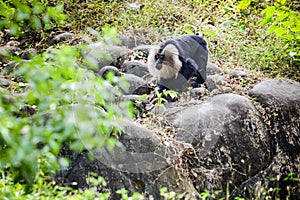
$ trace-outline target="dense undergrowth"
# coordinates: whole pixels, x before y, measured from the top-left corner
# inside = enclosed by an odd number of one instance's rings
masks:
[[[217,63],[222,70],[235,68],[251,70],[262,73],[267,77],[284,77],[300,81],[299,11],[300,5],[295,1],[253,1],[249,0],[237,1],[233,0],[227,1],[198,0],[138,1],[133,2],[125,1],[68,0],[63,2],[54,0],[35,6],[36,1],[26,1],[28,6],[24,8],[21,1],[1,1],[0,28],[4,32],[9,29],[12,35],[8,34],[0,41],[2,46],[10,40],[20,40],[23,48],[35,47],[40,53],[51,45],[49,41],[57,32],[70,31],[79,36],[91,35],[89,29],[108,34],[107,29],[102,28],[108,25],[117,28],[120,34],[137,35],[145,38],[151,43],[156,43],[168,37],[189,33],[202,32],[209,44],[212,62]],[[0,150],[1,154],[0,163],[0,199],[47,199],[51,198],[62,199],[67,197],[71,199],[106,199],[109,194],[96,193],[94,187],[85,191],[75,190],[65,187],[56,186],[51,177],[60,167],[64,167],[69,163],[62,158],[56,158],[63,143],[71,140],[70,148],[79,151],[85,148],[80,145],[74,129],[86,129],[99,122],[95,119],[100,117],[104,121],[97,125],[100,130],[99,137],[108,136],[112,131],[116,132],[123,127],[108,128],[112,119],[119,118],[130,115],[130,105],[112,106],[110,94],[107,89],[103,89],[106,81],[97,78],[90,74],[88,82],[85,78],[85,72],[77,71],[72,67],[79,54],[73,47],[63,47],[60,51],[53,54],[44,54],[33,59],[34,65],[26,63],[20,72],[24,77],[25,85],[16,84],[5,90],[1,90],[0,107],[1,124],[0,129]],[[109,113],[105,115],[101,112],[96,116],[89,116],[81,115],[83,119],[76,119],[83,123],[67,125],[74,110],[64,109],[57,112],[56,108],[74,103],[88,104],[89,99],[82,98],[87,94],[94,94],[93,99],[97,108],[101,110],[104,106],[111,109]],[[52,118],[45,118],[43,114],[37,116],[23,115],[22,109],[37,108],[34,112],[43,113],[54,110]],[[170,199],[177,194],[161,192],[163,196]],[[106,183],[102,180],[94,177],[95,185]],[[128,199],[127,191],[119,191],[124,199]],[[203,198],[213,198],[210,194],[203,193]],[[139,194],[134,194],[133,199],[141,198]],[[78,87],[78,83],[84,83],[84,88]],[[88,135],[86,140],[90,139],[94,135]],[[11,94],[21,94],[11,98]],[[120,113],[120,109],[129,112]],[[111,77],[111,82],[118,81]],[[76,95],[73,89],[76,84]],[[114,143],[107,139],[106,143]],[[39,68],[44,69],[42,74]],[[23,9],[18,10],[19,6]]]
[[[300,53],[299,36],[300,25],[299,18],[299,9],[300,5],[295,1],[254,1],[249,0],[237,1],[232,0],[228,1],[199,1],[194,0],[184,1],[177,0],[161,1],[135,1],[135,3],[130,3],[130,1],[92,1],[69,0],[64,2],[64,9],[66,16],[56,17],[59,23],[54,25],[49,31],[49,27],[40,30],[38,34],[27,34],[31,42],[27,42],[25,45],[42,49],[49,47],[49,41],[54,32],[68,30],[80,35],[90,34],[88,30],[92,29],[97,31],[101,31],[103,26],[108,25],[116,27],[119,33],[124,33],[143,36],[151,42],[158,42],[166,38],[182,34],[194,32],[202,32],[208,41],[212,56],[212,60],[224,68],[244,68],[259,71],[270,77],[284,77],[299,80],[299,51]],[[47,5],[57,6],[61,1],[49,1]],[[267,12],[263,12],[264,9],[273,6],[277,9],[270,9]],[[60,21],[65,18],[66,22],[63,27]],[[284,33],[293,38],[281,37]],[[60,16],[56,12],[54,15]],[[277,27],[273,25],[277,22]],[[269,27],[274,31],[270,31]]]

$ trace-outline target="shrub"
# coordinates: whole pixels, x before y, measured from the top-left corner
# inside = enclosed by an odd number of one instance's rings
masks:
[[[299,46],[300,36],[300,23],[299,12],[297,9],[293,10],[293,1],[279,0],[270,3],[268,2],[258,2],[251,0],[241,0],[237,8],[243,11],[248,8],[251,10],[250,14],[256,15],[255,11],[250,8],[254,7],[258,9],[264,17],[260,21],[257,27],[258,30],[263,28],[263,43],[265,44],[263,47],[263,51],[265,51],[262,55],[261,60],[267,60],[267,65],[261,67],[262,70],[269,73],[273,75],[283,75],[294,79],[299,80],[299,76],[298,76],[300,64],[300,50]],[[267,51],[264,50],[268,47]]]
[[[58,155],[63,144],[68,145],[71,150],[76,151],[109,145],[111,148],[114,144],[114,140],[109,134],[118,132],[123,128],[118,120],[122,118],[131,116],[130,104],[126,102],[115,103],[115,96],[120,95],[119,90],[113,86],[122,82],[119,78],[112,76],[108,76],[109,80],[104,80],[96,77],[93,73],[79,67],[75,67],[78,59],[80,55],[78,50],[74,47],[62,46],[61,48],[52,50],[52,53],[45,53],[42,55],[33,57],[30,62],[21,63],[21,67],[15,75],[23,77],[23,82],[15,83],[12,87],[1,90],[0,99],[0,116],[1,120],[0,131],[0,168],[13,174],[17,181],[25,181],[30,184],[34,183],[38,175],[42,173],[48,175],[54,174],[61,168],[67,166],[68,161]]]
[[[66,16],[63,12],[63,4],[58,4],[55,6],[49,6],[47,1],[29,0],[31,1],[23,0],[10,0],[8,1],[0,1],[0,31],[4,29],[9,29],[11,35],[19,36],[24,32],[32,30],[47,30],[56,26],[64,24]]]

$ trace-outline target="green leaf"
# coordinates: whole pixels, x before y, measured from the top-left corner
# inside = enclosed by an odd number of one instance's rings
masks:
[[[237,9],[242,10],[246,9],[250,4],[251,4],[252,0],[243,0],[241,1],[240,1],[237,7]]]
[[[289,16],[289,13],[287,12],[283,14],[282,14],[276,18],[276,21],[281,21],[285,19]]]
[[[31,25],[33,29],[38,30],[42,28],[42,24],[40,19],[36,16],[33,16],[31,21]]]
[[[266,15],[266,18],[270,18],[274,16],[272,15],[274,15],[276,10],[275,6],[270,6],[266,8],[261,12]]]
[[[161,188],[160,189],[160,194],[162,195],[168,192],[166,191],[168,190],[167,187],[163,187]]]
[[[276,1],[282,5],[284,5],[286,1],[287,0],[278,0]]]
[[[275,29],[276,36],[280,36],[279,37],[287,33],[287,29],[283,28],[279,28]]]
[[[295,22],[291,21],[284,21],[283,23],[282,21],[282,26],[287,27],[294,26],[295,24]]]
[[[188,29],[186,29],[185,32],[186,34],[190,34],[193,35],[194,33],[192,30]]]
[[[272,18],[265,18],[257,25],[259,26],[263,26],[271,22],[272,20]]]
[[[269,34],[275,31],[278,27],[278,23],[276,22],[275,22],[268,28],[267,33]]]
[[[299,33],[300,32],[300,28],[298,27],[293,27],[295,28],[291,28],[291,31],[295,33]]]
[[[36,14],[41,14],[44,10],[44,8],[41,3],[36,2],[36,3],[33,8],[33,13]]]
[[[139,101],[141,101],[147,98],[148,98],[148,94],[144,94],[139,97]]]
[[[211,30],[205,30],[201,32],[204,34],[202,35],[206,35],[215,36],[217,35],[216,32],[215,32]]]

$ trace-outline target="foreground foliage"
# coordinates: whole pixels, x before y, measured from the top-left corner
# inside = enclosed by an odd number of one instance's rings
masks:
[[[85,70],[74,67],[80,56],[80,51],[74,47],[64,46],[57,50],[34,57],[31,62],[20,62],[21,66],[15,75],[23,80],[15,83],[9,88],[1,89],[0,104],[0,116],[1,120],[0,131],[0,167],[1,171],[0,190],[0,198],[17,199],[27,199],[34,198],[47,199],[51,198],[60,199],[66,198],[75,199],[107,199],[109,194],[96,192],[96,186],[84,191],[57,186],[53,182],[51,177],[58,171],[68,166],[68,160],[58,155],[63,145],[67,145],[70,149],[77,152],[83,149],[106,145],[113,147],[114,141],[109,135],[122,130],[122,125],[114,122],[119,119],[130,116],[130,107],[127,103],[115,104],[113,98],[120,92],[105,88],[110,84],[117,84],[120,80],[113,77],[106,81]],[[100,32],[106,24],[112,25],[124,33],[139,34],[154,42],[176,35],[201,31],[208,40],[213,61],[223,69],[232,68],[243,68],[263,72],[268,76],[281,76],[291,78],[299,81],[299,12],[292,1],[279,1],[275,3],[270,3],[263,1],[179,1],[147,1],[143,3],[130,4],[129,2],[107,1],[85,1],[69,0],[63,5],[57,1],[20,1],[0,1],[0,30],[9,29],[11,35],[21,38],[26,37],[32,33],[41,34],[44,39],[50,36],[50,31],[71,30],[81,35],[87,34],[88,27]],[[41,51],[50,45],[36,42],[24,44],[25,47],[36,47]],[[162,195],[170,199],[175,198],[179,194],[169,193],[162,189]],[[124,199],[128,199],[128,191],[122,190],[118,192]],[[205,198],[213,198],[213,194],[206,191],[200,194]],[[97,185],[106,183],[101,179],[91,179]],[[94,110],[95,115],[90,115],[87,111],[85,105]],[[140,194],[134,194],[133,199],[141,198]],[[73,104],[85,106],[74,109]],[[158,105],[162,104],[162,99],[157,98]],[[63,26],[66,19],[68,26]]]
[[[125,102],[116,103],[114,97],[120,95],[120,92],[112,86],[108,88],[107,85],[114,84],[122,84],[122,81],[112,76],[106,80],[97,77],[92,73],[84,69],[75,67],[79,54],[77,48],[65,46],[55,50],[51,53],[45,53],[40,56],[36,56],[29,62],[25,62],[19,61],[21,66],[14,76],[24,79],[22,82],[16,82],[9,88],[2,89],[0,99],[0,116],[1,120],[0,133],[0,167],[6,172],[12,173],[16,181],[23,181],[30,185],[34,183],[40,174],[53,175],[59,170],[67,167],[68,161],[59,155],[61,149],[65,144],[71,150],[78,152],[84,149],[90,149],[107,145],[113,148],[114,140],[109,134],[120,132],[122,128],[122,124],[118,123],[120,119],[130,117],[131,113],[129,104]]]
[[[45,1],[31,0],[32,1],[22,0],[4,1],[0,0],[0,30],[9,29],[11,34],[17,36],[28,33],[31,30],[35,30],[39,31],[48,30],[54,27],[59,26],[64,24],[66,16],[63,12],[63,4],[50,5],[49,1]]]

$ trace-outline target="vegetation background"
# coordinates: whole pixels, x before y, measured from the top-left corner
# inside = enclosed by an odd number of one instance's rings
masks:
[[[51,54],[44,54],[45,50],[52,45],[50,41],[53,36],[59,33],[67,31],[72,32],[81,37],[89,36],[95,41],[105,37],[114,37],[118,34],[137,35],[145,38],[150,43],[157,43],[165,38],[188,33],[201,32],[208,41],[211,54],[211,60],[224,70],[240,68],[250,70],[265,77],[283,77],[300,81],[300,18],[299,14],[300,6],[299,1],[287,0],[258,1],[250,0],[235,0],[221,1],[203,0],[123,1],[69,0],[65,1],[47,0],[42,1],[32,0],[0,0],[0,14],[1,46],[12,40],[18,40],[22,49],[33,48],[37,49],[39,53],[44,53],[32,58],[32,62],[23,65],[17,75],[23,75],[24,81],[15,81],[12,87],[1,89],[0,104],[0,170],[1,174],[0,185],[0,199],[25,199],[38,197],[40,199],[62,199],[67,197],[75,199],[106,199],[110,194],[96,193],[96,186],[84,191],[75,190],[66,187],[56,186],[51,176],[60,169],[68,165],[68,161],[58,156],[63,143],[68,143],[69,148],[75,151],[80,151],[84,148],[76,136],[75,128],[85,128],[97,123],[88,116],[81,115],[84,126],[70,123],[71,109],[55,109],[73,103],[89,104],[88,100],[81,98],[87,94],[96,93],[103,95],[95,95],[95,105],[100,109],[103,105],[110,109],[109,114],[99,114],[103,122],[97,125],[100,138],[122,129],[118,126],[111,129],[110,120],[114,117],[119,118],[130,116],[131,110],[130,105],[124,104],[115,106],[110,103],[113,94],[105,88],[105,81],[90,74],[89,82],[85,80],[85,71],[76,70],[73,66],[80,56],[77,49],[60,44],[60,50]],[[105,185],[105,181],[99,177],[92,175],[90,181],[93,185],[101,184]],[[21,112],[27,108],[35,108],[39,115],[32,116]],[[72,90],[74,84],[83,82],[85,86],[76,88],[76,96]],[[108,144],[113,146],[114,140],[107,136],[103,145]],[[43,113],[50,111],[53,117],[45,119]],[[128,198],[126,191],[119,191],[124,199]],[[112,77],[108,81],[114,84],[119,81]],[[5,62],[1,62],[1,70],[5,68]],[[88,142],[94,135],[86,135]],[[139,193],[131,198],[140,198]],[[162,193],[167,193],[163,188]],[[168,193],[169,197],[173,195]]]

